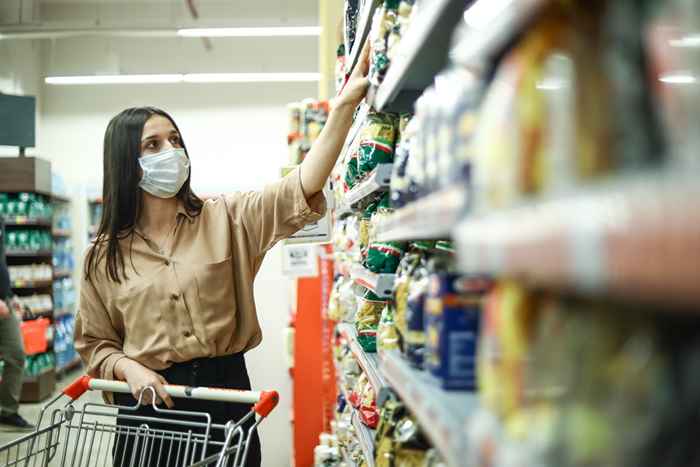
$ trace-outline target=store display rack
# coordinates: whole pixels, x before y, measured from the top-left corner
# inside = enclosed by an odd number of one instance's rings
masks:
[[[447,63],[447,53],[455,25],[462,19],[465,6],[465,0],[439,0],[425,3],[424,9],[414,20],[405,36],[398,45],[398,49],[388,69],[385,77],[379,87],[370,89],[369,101],[376,110],[383,111],[403,112],[413,110],[413,104],[425,88],[433,82],[434,77]]]
[[[54,270],[53,275],[54,279],[60,279],[70,277],[72,276],[72,271],[68,270]]]
[[[22,250],[7,250],[5,255],[9,258],[51,258],[52,254],[51,250],[24,251]]]
[[[33,280],[29,281],[25,280],[19,280],[11,282],[11,289],[43,289],[51,287],[52,283],[52,280]]]
[[[50,227],[52,223],[51,219],[35,218],[24,216],[11,216],[7,217],[4,217],[4,223],[6,227],[15,227],[19,226],[36,227]]]
[[[462,186],[457,186],[434,193],[395,211],[390,215],[380,220],[376,228],[376,240],[381,242],[392,241],[402,241],[432,239],[447,239],[451,237],[452,231],[465,210],[468,202],[468,195],[466,189]]]
[[[357,64],[359,57],[369,34],[375,12],[380,2],[377,0],[365,0],[359,19],[354,43],[349,55],[348,58],[347,75],[351,74]]]
[[[471,27],[449,54],[452,61],[468,67],[475,67],[479,68],[499,54],[508,44],[515,37],[526,28],[528,24],[552,0],[521,0],[514,2],[502,2],[504,6],[495,14],[491,13],[494,0],[477,0],[464,14],[464,21]]]
[[[375,431],[363,424],[356,410],[353,410],[351,421],[357,435],[359,443],[365,459],[367,467],[374,467],[375,463],[374,447]]]
[[[337,327],[338,331],[345,339],[350,349],[358,364],[365,374],[377,395],[389,386],[380,372],[378,364],[378,359],[376,354],[370,354],[365,352],[360,345],[357,338],[357,333],[354,325],[346,323],[340,323]]]
[[[392,296],[393,290],[393,286],[395,279],[395,274],[380,274],[369,271],[359,264],[353,264],[350,271],[351,277],[354,281],[356,283],[370,290],[381,298],[387,298]]]
[[[454,232],[460,269],[464,272],[519,278],[540,286],[569,289],[585,293],[693,307],[700,305],[700,265],[687,259],[700,252],[700,186],[691,174],[672,171],[661,175],[644,174],[624,180],[616,179],[597,187],[591,187],[551,201],[534,202],[528,205],[463,221]]]
[[[439,388],[425,372],[412,368],[406,360],[396,351],[385,351],[380,354],[380,370],[392,388],[400,397],[424,429],[425,434],[444,459],[449,467],[459,467],[464,465],[464,461],[467,457],[464,430],[465,424],[469,417],[478,407],[478,398],[475,393],[467,392],[445,391]]]
[[[392,164],[380,164],[375,168],[365,180],[361,182],[345,195],[344,204],[351,207],[359,204],[370,196],[376,193],[388,190],[392,171]]]

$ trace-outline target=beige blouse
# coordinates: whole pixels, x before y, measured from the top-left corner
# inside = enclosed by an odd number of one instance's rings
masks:
[[[215,357],[249,350],[261,342],[262,337],[253,296],[253,281],[267,251],[278,241],[291,235],[309,223],[320,219],[325,211],[325,200],[321,192],[307,202],[302,190],[298,168],[285,177],[258,192],[238,193],[206,201],[200,215],[192,218],[181,206],[178,212],[176,226],[165,251],[160,252],[154,242],[139,233],[121,241],[128,279],[119,284],[108,279],[104,270],[104,258],[90,280],[82,279],[79,309],[75,326],[75,346],[92,376],[114,380],[114,368],[117,361],[126,356],[154,370],[164,369],[176,362],[182,362],[201,357]]]

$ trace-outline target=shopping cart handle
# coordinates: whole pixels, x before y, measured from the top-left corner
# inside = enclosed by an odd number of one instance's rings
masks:
[[[217,388],[180,386],[181,385],[163,385],[164,390],[172,397],[179,398],[186,398],[215,401],[254,404],[253,410],[261,416],[266,417],[276,406],[280,398],[276,391],[251,391]],[[120,381],[97,379],[85,375],[77,379],[63,390],[63,394],[75,400],[88,390],[98,390],[117,393],[132,393],[127,382]]]

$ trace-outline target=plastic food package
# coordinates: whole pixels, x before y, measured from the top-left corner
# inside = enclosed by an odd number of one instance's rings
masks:
[[[392,176],[390,186],[391,206],[395,209],[401,208],[407,204],[411,198],[409,193],[410,181],[408,177],[407,170],[410,155],[411,141],[415,136],[417,129],[418,121],[412,120],[406,124],[406,128],[401,132],[400,139],[397,144],[392,172]]]
[[[400,347],[400,337],[394,319],[394,315],[393,304],[389,303],[382,311],[377,333],[377,351],[383,351],[398,350]]]
[[[372,86],[378,86],[383,80],[385,74],[390,64],[388,54],[388,37],[393,28],[397,25],[399,0],[384,0],[383,5],[376,9],[373,19],[369,38],[371,45],[372,52],[370,58],[369,81]]]
[[[364,265],[369,271],[376,273],[386,273],[391,274],[395,273],[401,258],[404,252],[404,243],[400,242],[376,242],[369,245]]]
[[[407,315],[408,299],[412,278],[415,271],[421,264],[424,260],[423,255],[413,252],[403,257],[398,268],[394,286],[394,300],[396,309],[394,315],[394,319],[397,329],[403,341],[407,332],[407,328],[406,319]]]
[[[355,42],[360,5],[358,0],[345,0],[344,5],[344,50],[348,55],[352,52]],[[364,0],[368,2],[373,0]]]
[[[408,293],[406,311],[406,331],[404,335],[404,352],[408,361],[414,366],[418,368],[422,368],[424,363],[424,356],[426,341],[426,333],[424,321],[424,310],[426,298],[429,291],[430,281],[426,269],[418,266],[413,274]]]
[[[475,390],[477,386],[477,348],[481,315],[481,295],[486,284],[483,280],[466,279],[452,273],[433,273],[430,278],[430,294],[425,303],[426,314],[425,321],[427,338],[426,349],[426,367],[438,380],[444,389],[453,390]]]
[[[387,305],[387,301],[382,300],[371,291],[367,290],[364,295],[359,301],[355,319],[355,323],[358,335],[358,341],[364,350],[371,353],[376,352],[376,342],[377,330],[382,310]]]
[[[358,305],[353,282],[351,279],[347,278],[338,286],[338,305],[340,309],[341,320],[347,322],[353,322]]]
[[[397,115],[380,112],[370,112],[367,117],[367,122],[360,135],[358,162],[358,178],[363,179],[368,175],[376,168],[378,164],[387,164],[393,162],[394,152],[398,122]]]

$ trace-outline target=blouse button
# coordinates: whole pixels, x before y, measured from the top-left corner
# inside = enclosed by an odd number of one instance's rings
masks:
[[[170,295],[171,300],[173,301],[177,301],[179,299],[179,295],[175,293],[174,293]]]
[[[191,336],[191,332],[186,330],[186,331],[183,332],[183,336],[187,338],[189,338]]]
[[[168,260],[164,260],[164,264],[167,266],[171,265],[170,264],[170,261]]]

